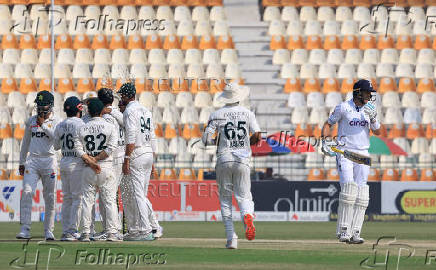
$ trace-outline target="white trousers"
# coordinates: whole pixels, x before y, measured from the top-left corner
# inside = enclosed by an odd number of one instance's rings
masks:
[[[146,198],[146,202],[149,213],[149,219],[152,230],[156,230],[159,229],[160,226],[158,220],[155,215],[152,206],[152,204],[147,197],[148,193],[149,180],[147,180],[145,185],[144,188]],[[148,173],[148,179],[150,179],[151,172],[151,170],[149,175]]]
[[[234,194],[239,207],[242,219],[245,214],[249,214],[253,215],[254,211],[254,203],[252,199],[251,189],[250,168],[244,164],[233,162],[226,162],[228,163],[216,164],[216,170],[217,180],[219,192],[221,211],[222,216],[226,231],[227,240],[233,239],[234,232],[232,218],[232,194]]]
[[[62,190],[63,194],[62,213],[62,223],[63,233],[72,232],[78,231],[80,224],[82,192],[81,194],[82,178],[82,174],[84,167],[80,164],[73,164],[67,168],[62,168],[60,174],[61,172]]]
[[[337,154],[336,157],[337,167],[340,178],[340,183],[341,185],[347,182],[355,182],[359,186],[366,185],[370,169],[370,166],[356,163],[346,158],[342,154]]]
[[[116,180],[112,168],[108,168],[102,167],[101,174],[96,174],[90,167],[85,167],[82,176],[83,181],[82,186],[82,229],[83,233],[90,233],[92,220],[92,209],[95,202],[97,188],[99,191],[100,200],[102,200],[103,207],[102,211],[105,211],[105,218],[104,222],[105,226],[104,230],[109,233],[116,233],[118,226],[117,207],[115,199],[116,197]]]
[[[128,232],[140,232],[147,233],[151,232],[150,216],[152,213],[147,203],[145,187],[148,186],[153,162],[153,157],[152,153],[146,153],[130,160],[130,174],[123,177],[121,185],[121,189],[124,209],[124,213],[127,219]]]
[[[113,163],[114,177],[115,175],[117,189],[116,193],[117,195],[118,191],[118,187],[120,183],[122,176],[122,164],[123,160],[121,159],[115,159]],[[107,227],[106,226],[105,221],[106,219],[104,210],[103,201],[101,200],[101,196],[99,193],[99,198],[98,202],[99,206],[99,211],[102,223],[103,228]],[[91,232],[95,232],[95,203],[92,210],[92,217]],[[118,209],[118,198],[116,194],[116,196],[117,207],[118,225],[118,230],[121,230],[121,221],[119,220]]]
[[[32,157],[28,157],[25,166],[25,171],[23,179],[23,189],[20,204],[20,223],[30,227],[31,223],[32,201],[32,197],[36,189],[38,180],[41,179],[43,187],[43,196],[45,205],[44,228],[46,230],[53,231],[54,227],[55,209],[55,199],[56,173],[55,169],[57,165],[56,159],[51,157],[38,158]]]

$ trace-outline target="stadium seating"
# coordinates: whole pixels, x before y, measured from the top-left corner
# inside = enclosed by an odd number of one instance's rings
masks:
[[[198,123],[207,123],[209,114],[213,111],[212,96],[223,87],[224,79],[242,79],[238,64],[238,58],[226,20],[226,16],[220,0],[207,1],[153,1],[143,3],[139,6],[134,6],[122,1],[112,3],[86,4],[70,2],[56,6],[56,17],[60,22],[54,29],[56,47],[54,73],[56,90],[61,96],[55,106],[61,108],[64,98],[74,95],[82,98],[101,87],[103,78],[111,77],[118,87],[123,80],[135,79],[139,101],[154,112],[157,135],[165,136],[160,143],[161,149],[160,154],[167,154],[169,139],[183,140],[200,137],[202,127]],[[22,34],[17,31],[8,32],[13,23],[24,20],[22,15],[27,6],[8,2],[0,5],[2,20],[2,35],[0,65],[1,90],[0,129],[1,152],[6,158],[19,150],[18,143],[23,137],[23,126],[30,112],[26,109],[33,107],[36,91],[50,89],[51,63],[50,37],[47,14],[38,10],[44,6],[37,3],[29,6],[29,19],[26,26],[39,36]],[[86,16],[83,20],[98,19],[100,15],[107,15],[108,19],[138,20],[143,18],[162,20],[159,30],[134,29],[129,32],[125,28],[120,31],[111,29],[106,24],[99,29],[78,21],[78,16]],[[172,146],[174,156],[186,152],[186,141],[183,148]],[[195,158],[200,161],[202,168],[212,166],[197,153]],[[188,179],[188,171],[181,171],[173,174]],[[193,167],[190,160],[180,169]],[[6,166],[6,159],[1,164],[0,169]],[[196,171],[190,174],[196,179]],[[154,109],[156,105],[164,110]],[[176,105],[177,109],[168,107]]]
[[[262,0],[263,9],[261,17],[268,26],[265,30],[273,65],[278,71],[277,78],[282,79],[282,92],[289,97],[281,109],[288,111],[286,121],[274,117],[272,111],[265,122],[260,117],[261,129],[274,125],[291,127],[296,134],[319,134],[320,126],[335,106],[348,98],[354,82],[361,77],[371,79],[379,94],[379,117],[388,136],[410,154],[405,158],[378,156],[372,180],[429,181],[436,152],[436,98],[434,80],[436,75],[434,50],[436,42],[434,29],[425,28],[426,16],[433,13],[432,4],[415,5],[413,1],[403,1],[408,7],[401,12],[389,12],[382,8],[376,10],[371,1],[356,1],[351,4],[327,1]],[[193,1],[175,1],[114,1],[67,2],[56,6],[56,18],[63,19],[55,28],[55,64],[53,72],[57,94],[56,106],[61,108],[64,99],[72,94],[82,98],[101,87],[103,78],[111,77],[116,87],[126,80],[135,80],[139,101],[153,111],[160,148],[159,155],[172,154],[176,171],[161,171],[159,179],[176,178],[196,179],[197,171],[212,168],[215,155],[211,150],[194,149],[188,144],[199,138],[211,112],[221,105],[216,102],[217,92],[221,91],[225,79],[243,81],[239,55],[241,51],[234,42],[221,0]],[[1,152],[6,158],[0,166],[12,178],[15,174],[2,167],[11,166],[8,156],[15,155],[23,135],[23,126],[33,106],[36,91],[51,88],[51,40],[46,13],[37,11],[44,5],[30,2],[28,20],[24,23],[22,14],[27,5],[7,0],[0,7],[1,40],[2,52],[0,56],[0,130]],[[96,29],[79,22],[75,27],[75,20],[82,15],[89,19],[97,19],[103,14],[112,19],[137,20],[145,18],[162,20],[162,30],[138,29],[131,30]],[[336,180],[334,161],[312,153],[304,156],[303,165],[307,178]],[[259,162],[255,169],[265,169],[268,162]],[[416,176],[410,177],[406,170],[416,168]],[[29,28],[33,34],[19,33],[20,28]],[[388,171],[400,164],[402,171]],[[20,27],[10,30],[13,24],[21,21]]]
[[[424,27],[426,14],[431,8],[416,6],[410,1],[410,10],[405,9],[395,14],[384,9],[374,9],[355,3],[351,6],[337,6],[333,3],[326,7],[322,1],[274,1],[264,0],[263,21],[269,25],[267,33],[270,37],[270,48],[273,54],[272,64],[280,68],[280,78],[286,79],[282,92],[289,95],[287,105],[292,108],[291,121],[295,126],[305,123],[313,124],[325,121],[325,116],[318,115],[324,106],[330,109],[349,97],[353,82],[359,78],[371,79],[380,94],[379,113],[385,134],[412,156],[399,158],[381,155],[380,163],[375,165],[387,170],[374,172],[371,180],[390,180],[413,181],[426,178],[424,172],[434,166],[431,161],[434,157],[425,156],[418,158],[419,154],[434,153],[434,135],[432,126],[436,124],[436,105],[434,85],[434,48],[431,43],[434,32]],[[313,156],[309,155],[306,161],[306,168],[312,169],[307,177],[313,179],[313,168],[322,168],[313,164]],[[422,168],[413,173],[408,169],[401,173],[389,169],[398,167],[398,163],[408,168]],[[378,23],[373,23],[376,16]],[[297,8],[299,2],[302,6]],[[387,34],[382,35],[374,32]]]

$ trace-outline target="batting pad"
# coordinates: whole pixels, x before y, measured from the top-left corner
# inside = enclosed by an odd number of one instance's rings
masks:
[[[366,184],[362,186],[359,186],[357,196],[354,207],[354,211],[352,229],[352,233],[360,235],[360,234],[364,219],[366,210],[369,204],[369,186]]]
[[[348,234],[350,233],[351,223],[353,219],[354,206],[358,192],[358,185],[354,182],[347,182],[342,185],[341,191],[339,195],[339,200],[337,228],[337,235],[344,231]]]

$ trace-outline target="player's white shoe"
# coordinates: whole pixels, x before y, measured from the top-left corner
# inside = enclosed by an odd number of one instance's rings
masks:
[[[140,241],[152,241],[156,239],[154,238],[153,233],[149,232],[151,233],[140,233],[140,239],[141,237]]]
[[[348,233],[344,232],[342,232],[339,237],[339,242],[343,242],[348,243],[350,241],[350,237]]]
[[[55,239],[54,235],[53,235],[52,231],[48,230],[46,230],[45,233],[45,240],[48,241],[54,241]]]
[[[238,239],[236,238],[234,238],[230,240],[227,240],[226,247],[228,249],[237,249],[237,245],[238,247],[237,243]]]
[[[228,240],[227,239],[226,248],[229,249],[237,249],[237,245],[238,237],[235,232],[234,234],[233,232],[233,236],[232,239]]]
[[[90,235],[87,233],[82,233],[82,234],[79,239],[79,241],[84,242],[88,242],[92,241],[90,239]]]
[[[78,240],[80,237],[81,236],[79,232],[75,231],[76,232],[72,232],[71,234],[74,238]]]
[[[357,232],[356,231],[350,239],[348,243],[351,244],[363,244],[365,240],[361,237],[360,238],[360,233]]]
[[[93,241],[106,241],[107,239],[108,234],[104,231],[102,231],[102,232],[94,234],[94,235],[89,238]]]
[[[16,236],[17,239],[29,239],[31,238],[30,229],[29,227],[25,226],[21,226],[21,231]]]
[[[139,232],[129,232],[123,235],[123,240],[126,241],[140,241],[138,240],[139,238]]]
[[[120,239],[117,233],[107,233],[106,236],[106,241],[115,242],[120,242],[124,240]]]
[[[77,239],[77,238],[73,236],[74,235],[69,232],[62,234],[61,239],[59,240],[64,241],[76,241]]]
[[[159,228],[157,229],[152,231],[154,239],[155,238],[161,238],[163,235],[163,227],[159,226]]]

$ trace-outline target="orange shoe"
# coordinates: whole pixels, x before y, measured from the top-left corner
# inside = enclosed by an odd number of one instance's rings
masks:
[[[245,214],[244,217],[244,222],[246,230],[245,235],[247,240],[254,240],[255,236],[255,227],[253,221],[253,216],[250,214]]]

